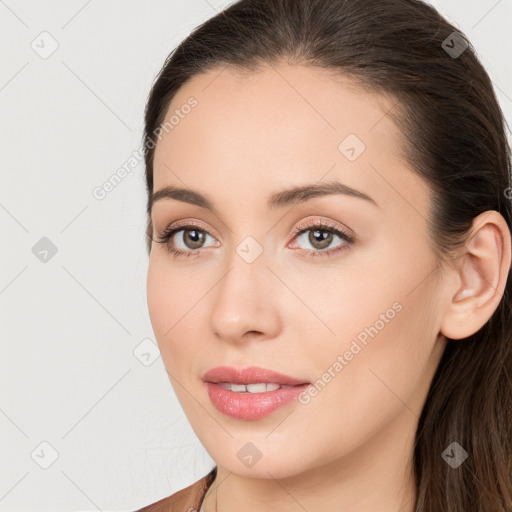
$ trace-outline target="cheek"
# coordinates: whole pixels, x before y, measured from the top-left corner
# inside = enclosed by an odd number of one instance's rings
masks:
[[[200,276],[181,270],[179,266],[174,266],[166,260],[166,256],[158,254],[151,254],[147,277],[147,295],[148,309],[153,330],[165,365],[168,370],[188,367],[187,362],[201,352],[200,344],[206,333],[198,331],[197,315],[201,308],[201,300],[207,290],[206,286]]]
[[[201,343],[205,338],[204,325],[202,332],[198,332],[197,314],[200,313],[200,298],[206,292],[201,287],[197,289],[188,282],[188,273],[180,272],[159,255],[155,255],[150,258],[147,279],[147,294],[148,308],[152,325],[166,371],[175,393],[187,417],[193,427],[204,424],[208,424],[208,418],[201,415],[203,408],[197,408],[197,402],[191,398],[191,394],[195,396],[202,392],[200,379],[200,375],[196,369],[198,354],[204,354],[205,350]]]
[[[368,273],[363,283],[352,280],[345,281],[346,288],[341,288],[327,302],[324,298],[324,319],[335,331],[337,335],[324,334],[308,351],[308,358],[317,373],[315,377],[320,380],[318,386],[321,390],[316,397],[311,398],[311,405],[317,416],[328,410],[342,421],[355,439],[360,435],[369,435],[396,414],[402,411],[419,415],[429,385],[433,349],[436,338],[436,314],[432,282],[424,279],[428,271],[401,260],[400,280],[392,273]],[[349,422],[346,418],[372,418],[361,432],[360,422]]]
[[[391,382],[395,378],[413,381],[428,358],[436,337],[435,324],[436,314],[432,276],[426,279],[435,264],[428,249],[423,243],[393,244],[376,244],[373,248],[360,253],[354,258],[347,258],[339,268],[327,267],[310,272],[307,280],[289,275],[291,286],[309,307],[309,311],[295,303],[289,306],[289,324],[295,326],[302,336],[312,369],[321,373],[332,367],[339,356],[343,356],[350,371],[341,371],[350,382],[350,388],[361,389],[368,385],[368,378],[377,379],[368,368],[380,369]]]
[[[172,288],[169,285],[169,276],[165,273],[154,254],[155,249],[153,249],[151,254],[150,259],[147,277],[147,295],[148,309],[153,329],[159,344],[165,332],[172,324],[170,324],[169,312],[173,310],[171,301],[173,296],[171,292]]]
[[[172,335],[174,327],[186,313],[186,306],[198,292],[194,292],[196,285],[187,280],[190,273],[185,272],[168,260],[173,256],[167,256],[161,248],[152,249],[149,264],[147,278],[147,291],[148,309],[156,336],[163,340],[164,336]]]
[[[319,269],[316,274],[303,283],[302,296],[309,296],[311,306],[323,320],[325,326],[331,328],[331,334],[325,329],[323,339],[336,344],[336,349],[342,349],[356,338],[362,342],[375,339],[387,339],[389,344],[396,346],[405,334],[404,330],[418,322],[422,323],[432,311],[432,280],[427,277],[435,266],[434,259],[424,239],[407,226],[402,228],[402,236],[397,232],[389,233],[390,229],[383,230],[368,243],[363,250],[359,251],[339,265],[339,269],[331,268]],[[420,332],[409,332],[410,337],[420,336],[424,329]]]

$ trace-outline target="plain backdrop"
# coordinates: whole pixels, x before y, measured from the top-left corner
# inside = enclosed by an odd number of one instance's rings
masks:
[[[169,52],[196,26],[228,5],[229,1],[199,0],[111,1],[88,0],[30,1],[0,0],[2,64],[0,72],[1,165],[2,181],[0,192],[1,251],[0,296],[1,317],[0,424],[0,512],[84,511],[89,510],[131,511],[169,495],[205,475],[214,464],[195,436],[178,403],[157,350],[148,315],[145,286],[148,260],[144,244],[145,212],[144,163],[137,163],[120,183],[99,200],[93,193],[140,148],[144,105],[151,84]],[[439,0],[432,3],[467,35],[490,74],[507,120],[512,124],[512,0]]]

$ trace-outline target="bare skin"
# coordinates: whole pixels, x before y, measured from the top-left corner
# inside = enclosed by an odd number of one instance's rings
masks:
[[[399,130],[386,114],[394,102],[363,90],[349,77],[334,79],[324,71],[284,63],[242,76],[231,69],[216,69],[193,78],[176,93],[168,113],[194,97],[199,104],[157,143],[154,165],[154,192],[170,185],[196,190],[210,199],[217,212],[170,198],[155,201],[152,212],[155,238],[176,221],[204,231],[204,249],[199,253],[190,242],[190,232],[178,231],[168,244],[152,242],[147,285],[151,321],[171,383],[195,433],[218,466],[218,477],[206,495],[200,512],[264,511],[353,512],[413,512],[416,494],[411,465],[415,430],[430,384],[449,337],[458,340],[473,334],[488,320],[500,302],[511,261],[510,234],[503,216],[491,210],[475,219],[471,238],[458,260],[444,269],[437,268],[427,229],[430,190],[404,160]],[[215,366],[260,366],[314,383],[331,368],[331,381],[306,403],[294,402],[252,422],[225,416],[211,404],[201,376]],[[267,197],[286,188],[337,181],[371,197],[374,202],[346,194],[324,195],[274,209],[267,208]],[[325,250],[312,236],[312,225],[322,221],[354,236],[351,244],[335,234]],[[249,236],[255,239],[263,252],[250,264],[237,253],[237,247]],[[247,468],[236,453],[249,442],[263,455],[257,463]],[[374,325],[378,332],[354,356],[345,355],[360,334]],[[338,146],[351,133],[366,145],[358,157],[357,139],[349,139],[357,157]],[[173,255],[173,248],[197,253],[190,257]],[[343,356],[342,370],[332,372],[338,356]],[[295,227],[310,229],[300,236],[292,234]]]

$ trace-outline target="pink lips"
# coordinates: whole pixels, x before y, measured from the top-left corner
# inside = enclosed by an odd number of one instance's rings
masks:
[[[267,416],[280,407],[292,402],[308,387],[309,382],[291,377],[277,372],[257,367],[238,369],[231,367],[217,367],[207,372],[203,377],[210,400],[217,409],[224,414],[231,417],[244,420],[257,420]],[[291,387],[258,393],[244,392],[233,392],[217,384],[219,383],[243,384],[272,383]]]

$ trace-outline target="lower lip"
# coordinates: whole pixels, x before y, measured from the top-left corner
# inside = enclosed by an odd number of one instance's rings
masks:
[[[289,388],[281,389],[259,393],[239,393],[228,390],[214,383],[206,382],[207,389],[209,397],[213,405],[222,413],[231,417],[243,420],[257,420],[265,417],[269,415],[277,409],[290,403],[297,399],[300,394],[310,385],[307,384],[300,385]]]

